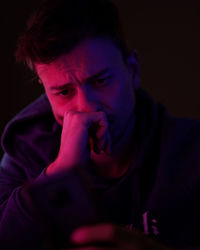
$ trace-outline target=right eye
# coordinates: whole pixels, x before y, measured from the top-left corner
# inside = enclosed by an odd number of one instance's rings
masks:
[[[63,97],[67,97],[73,94],[74,93],[74,89],[72,88],[67,88],[69,89],[65,89],[59,92],[57,95]]]
[[[64,96],[70,95],[69,94],[70,91],[66,89],[66,90],[61,91],[59,94],[59,95]]]

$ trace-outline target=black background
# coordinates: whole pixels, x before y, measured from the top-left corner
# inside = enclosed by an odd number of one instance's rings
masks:
[[[200,5],[199,1],[173,0],[148,0],[150,1],[113,0],[119,7],[123,26],[127,41],[129,46],[137,51],[139,55],[141,66],[141,86],[145,89],[157,100],[163,103],[168,109],[171,114],[180,117],[187,117],[200,119],[200,78],[199,73],[200,61]],[[25,66],[16,64],[14,54],[17,38],[24,29],[26,21],[32,11],[40,1],[32,0],[26,1],[11,1],[1,2],[0,11],[0,37],[1,44],[0,59],[1,67],[0,110],[1,117],[0,130],[0,135],[8,121],[24,107],[42,93],[43,89],[36,81],[33,76]]]

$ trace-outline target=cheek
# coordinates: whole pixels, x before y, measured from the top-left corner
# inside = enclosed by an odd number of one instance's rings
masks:
[[[119,113],[126,113],[133,108],[134,104],[134,95],[133,90],[130,86],[130,82],[121,81],[118,85],[115,85],[115,87],[112,92],[111,96],[110,101],[114,110]]]
[[[64,106],[63,103],[58,102],[55,97],[50,94],[47,93],[47,96],[51,106],[54,116],[58,123],[59,123],[62,127],[64,114],[66,110],[65,104]]]

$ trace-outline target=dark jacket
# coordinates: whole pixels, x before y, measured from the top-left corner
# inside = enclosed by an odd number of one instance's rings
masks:
[[[172,117],[161,104],[154,102],[144,90],[138,89],[136,93],[136,116],[135,135],[134,161],[126,174],[116,181],[106,181],[98,177],[91,171],[90,176],[93,181],[93,189],[97,190],[108,215],[110,221],[127,227],[131,230],[135,226],[147,234],[169,246],[178,247],[183,247],[200,249],[200,161],[200,122],[191,119],[177,118]],[[2,146],[5,152],[1,161],[0,174],[0,243],[1,249],[39,249],[43,238],[43,232],[38,225],[37,221],[33,215],[32,210],[26,200],[23,191],[29,183],[37,181],[48,181],[43,170],[56,158],[59,148],[62,128],[55,120],[47,98],[45,93],[28,106],[8,123],[2,137]]]

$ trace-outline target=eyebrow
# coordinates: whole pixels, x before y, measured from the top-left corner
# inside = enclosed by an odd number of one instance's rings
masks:
[[[104,69],[99,72],[84,79],[84,82],[87,81],[97,78],[106,74],[107,73],[108,73],[112,70],[109,68],[105,68],[107,69]],[[50,87],[50,90],[62,90],[68,85],[72,84],[72,82],[67,82],[69,83],[66,83],[62,85],[58,86],[54,86]]]

